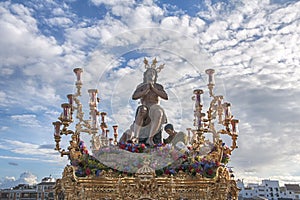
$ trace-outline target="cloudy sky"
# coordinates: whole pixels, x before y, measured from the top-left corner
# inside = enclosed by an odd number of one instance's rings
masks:
[[[167,0],[137,0],[115,1],[91,0],[87,1],[71,0],[60,1],[56,0],[33,0],[25,1],[17,0],[5,1],[1,0],[0,5],[0,160],[0,181],[16,180],[23,172],[32,173],[40,180],[45,176],[60,177],[67,160],[54,151],[53,129],[52,122],[56,121],[61,111],[60,104],[66,102],[66,95],[75,92],[73,68],[80,67],[84,70],[83,76],[82,101],[88,114],[88,97],[87,90],[93,88],[98,89],[101,100],[98,110],[108,112],[107,122],[110,126],[119,124],[119,132],[126,130],[132,122],[137,102],[130,99],[137,84],[141,82],[144,69],[143,62],[144,56],[150,60],[156,57],[159,64],[165,63],[165,68],[159,73],[158,82],[164,86],[170,100],[161,102],[171,123],[180,131],[193,126],[193,104],[191,97],[194,89],[203,88],[207,96],[205,69],[213,67],[216,71],[216,94],[224,95],[226,100],[232,103],[233,115],[240,120],[239,149],[233,152],[231,164],[234,169],[236,178],[243,179],[248,182],[255,182],[262,179],[278,179],[282,183],[300,182],[300,136],[300,108],[299,104],[300,92],[300,28],[300,2],[291,0],[213,0],[193,1]],[[203,103],[208,105],[209,99],[206,95]],[[61,142],[67,145],[68,137]],[[88,136],[83,137],[88,140]]]

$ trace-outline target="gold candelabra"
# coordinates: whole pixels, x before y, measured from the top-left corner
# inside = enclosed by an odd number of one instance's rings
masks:
[[[232,140],[232,144],[230,148],[226,149],[227,153],[231,154],[232,151],[238,147],[236,142],[238,135],[238,129],[237,127],[239,120],[233,118],[233,116],[231,113],[231,104],[227,102],[223,102],[223,96],[219,95],[215,95],[213,90],[215,85],[214,76],[215,71],[212,69],[208,69],[205,71],[208,76],[208,88],[210,97],[212,98],[210,102],[209,107],[206,113],[203,112],[202,94],[204,94],[203,90],[199,89],[194,90],[194,96],[191,98],[195,101],[194,116],[194,125],[195,129],[191,131],[194,133],[193,138],[191,142],[193,151],[198,152],[205,141],[204,133],[213,133],[213,143],[217,145],[220,141],[220,134],[222,134],[230,136]],[[224,127],[219,130],[216,130],[215,126],[215,122],[216,122]],[[191,130],[189,127],[188,132],[188,136]]]
[[[82,74],[83,70],[80,68],[76,68],[73,70],[76,76],[76,80],[75,84],[76,88],[76,94],[67,94],[68,103],[61,104],[63,111],[59,117],[59,121],[53,122],[54,128],[54,139],[56,144],[55,148],[62,156],[67,155],[71,157],[70,159],[76,158],[80,152],[78,145],[80,141],[80,133],[87,133],[92,136],[90,141],[92,146],[91,147],[92,151],[98,150],[101,146],[105,146],[109,145],[108,133],[107,126],[105,122],[105,118],[106,114],[104,111],[100,113],[97,109],[100,99],[97,97],[98,93],[97,89],[88,89],[89,99],[89,119],[84,119],[84,115],[83,108],[82,104],[79,98],[81,96],[82,82]],[[60,146],[62,135],[71,135],[71,139],[70,144],[67,148],[69,150],[62,149]],[[76,116],[77,122],[75,125],[75,131],[70,130],[68,129],[70,125],[73,121],[73,114],[76,110]],[[98,133],[101,127],[102,133],[101,137]],[[99,126],[99,115],[101,115],[101,123]]]

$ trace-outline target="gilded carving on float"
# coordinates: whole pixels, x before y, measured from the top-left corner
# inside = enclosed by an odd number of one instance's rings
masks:
[[[231,103],[223,102],[224,96],[214,94],[214,69],[209,69],[205,71],[208,76],[208,93],[211,98],[208,110],[204,112],[202,96],[205,92],[201,89],[192,90],[194,105],[194,128],[187,128],[187,143],[179,142],[175,145],[162,143],[161,132],[165,122],[165,115],[168,111],[159,106],[159,98],[167,101],[168,97],[162,85],[156,83],[158,73],[163,69],[164,65],[156,66],[158,60],[154,59],[151,66],[145,58],[144,62],[146,70],[144,74],[144,82],[139,85],[133,95],[133,99],[141,98],[142,104],[137,110],[136,117],[128,130],[124,132],[118,141],[119,134],[117,125],[113,125],[113,137],[109,138],[109,130],[105,118],[107,113],[98,111],[98,89],[89,89],[89,119],[84,119],[83,107],[80,100],[82,84],[81,78],[83,70],[79,68],[73,69],[76,76],[76,93],[67,95],[68,103],[61,104],[63,111],[58,121],[54,122],[54,140],[56,144],[55,150],[59,152],[61,156],[68,156],[70,164],[65,167],[61,179],[57,180],[55,188],[55,199],[81,200],[86,199],[160,199],[164,200],[185,199],[223,200],[228,199],[238,200],[238,189],[231,170],[227,166],[231,154],[237,147],[238,130],[237,125],[239,121],[232,116],[231,109]],[[63,135],[71,135],[71,140],[67,150],[61,148],[60,142]],[[90,154],[81,138],[81,134],[89,134],[91,138],[91,152]],[[220,135],[227,135],[231,140],[231,146],[227,147]],[[76,119],[75,130],[69,130],[70,124],[75,121],[73,114]],[[211,141],[206,138],[207,134],[211,134]]]

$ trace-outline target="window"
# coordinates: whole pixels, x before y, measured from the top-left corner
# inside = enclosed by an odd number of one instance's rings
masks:
[[[1,196],[1,198],[8,198],[9,194],[7,193],[2,193]]]

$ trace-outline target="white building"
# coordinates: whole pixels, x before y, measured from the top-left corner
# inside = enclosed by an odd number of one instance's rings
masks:
[[[41,183],[35,185],[21,184],[12,188],[4,189],[0,190],[0,199],[3,200],[54,200],[54,193],[53,188],[55,184],[55,179],[51,178],[51,175],[50,177],[46,177],[42,179]]]
[[[300,185],[298,184],[285,184],[285,186],[280,188],[281,195],[283,198],[288,199],[299,200],[300,198]]]
[[[0,191],[0,199],[3,200],[36,200],[37,195],[36,192],[36,185],[20,184],[18,186],[8,189],[4,189]]]
[[[55,179],[50,176],[51,177],[46,177],[42,179],[41,183],[37,184],[36,190],[37,194],[37,200],[54,200],[54,193],[53,188],[55,184]]]
[[[278,198],[282,197],[280,196],[280,192],[279,181],[275,180],[262,180],[262,184],[260,186],[260,191],[259,196],[263,196],[271,200],[278,200]]]
[[[241,189],[239,195],[239,200],[252,200],[257,199],[278,200],[299,200],[300,198],[300,188],[299,184],[285,184],[284,188],[279,186],[279,181],[275,180],[262,180],[262,184],[256,184],[250,183],[246,187],[242,181],[238,180],[237,185],[237,186]]]

